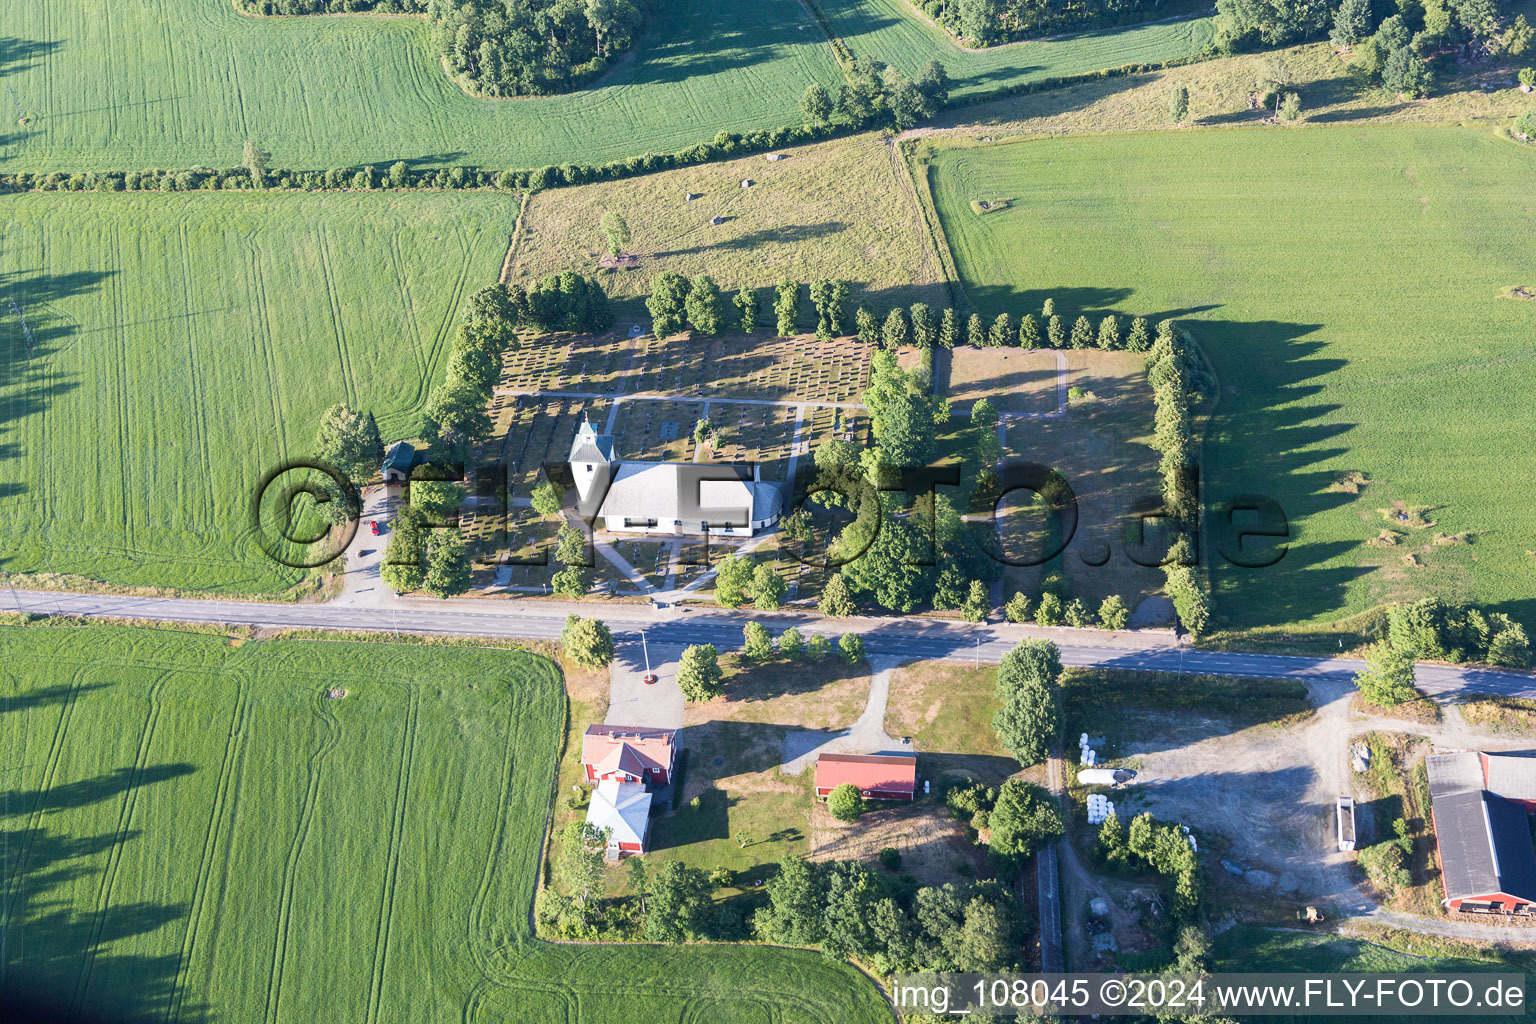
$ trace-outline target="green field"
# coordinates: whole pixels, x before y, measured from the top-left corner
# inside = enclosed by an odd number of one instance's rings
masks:
[[[1358,126],[1060,138],[989,147],[940,149],[929,170],[940,216],[965,287],[982,312],[1037,310],[1047,295],[1071,318],[1079,309],[1178,318],[1192,328],[1220,378],[1220,399],[1204,446],[1202,486],[1206,505],[1252,491],[1275,498],[1287,512],[1296,540],[1283,561],[1268,570],[1237,569],[1214,558],[1219,612],[1235,626],[1321,624],[1386,600],[1428,592],[1489,602],[1532,624],[1536,611],[1530,583],[1536,534],[1529,512],[1536,457],[1525,428],[1536,393],[1535,304],[1499,297],[1504,288],[1535,285],[1528,254],[1536,216],[1529,194],[1536,155],[1486,131],[1458,127]],[[968,204],[975,197],[1010,197],[1008,210],[978,218]],[[1426,527],[1400,523],[1392,502],[1425,507]],[[1350,473],[1364,473],[1369,482],[1351,494]]]
[[[0,135],[0,168],[7,170],[128,170],[149,166],[238,165],[246,138],[272,153],[273,166],[316,169],[402,160],[428,166],[462,163],[495,167],[601,162],[643,152],[673,152],[713,138],[715,133],[799,122],[798,99],[810,80],[833,86],[840,76],[825,36],[795,0],[659,0],[649,34],[593,88],[557,97],[507,100],[476,99],[462,92],[442,71],[422,18],[361,16],[253,19],[236,13],[228,0],[46,0],[3,0],[5,40],[0,40],[0,76],[14,91],[31,124],[19,130],[10,114]]]
[[[918,13],[903,0],[819,0],[835,31],[857,56],[881,59],[913,74],[924,61],[940,60],[954,82],[951,97],[957,99],[1028,84],[1042,79],[1083,74],[1129,64],[1156,63],[1198,55],[1213,38],[1211,18],[1193,17],[1152,24],[1090,30],[1064,37],[975,50],[963,50],[946,31]]]
[[[292,586],[299,573],[276,566],[252,542],[247,507],[262,474],[286,458],[311,455],[319,414],[335,401],[374,411],[385,438],[415,432],[417,410],[439,369],[464,296],[495,279],[516,214],[516,200],[495,195],[389,194],[32,194],[8,198],[0,236],[0,292],[22,305],[38,344],[29,358],[17,320],[6,311],[0,329],[0,570],[67,573],[127,584],[268,593]]]
[[[66,1008],[109,1011],[113,1020],[433,1022],[864,1022],[890,1019],[877,990],[851,969],[813,953],[753,947],[557,947],[530,939],[529,914],[565,705],[558,669],[545,659],[516,651],[286,640],[231,642],[224,637],[130,628],[0,627],[0,745],[7,753],[0,818],[3,912],[0,922],[0,984],[40,991]],[[332,686],[348,691],[340,701],[324,697]]]

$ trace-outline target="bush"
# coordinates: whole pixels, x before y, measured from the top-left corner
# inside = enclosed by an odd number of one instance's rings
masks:
[[[1036,611],[1035,621],[1041,626],[1052,626],[1059,625],[1062,620],[1063,612],[1061,599],[1055,594],[1047,592],[1043,594]]]
[[[1101,604],[1098,613],[1101,626],[1106,630],[1117,631],[1125,628],[1129,618],[1129,611],[1121,598],[1117,595],[1108,595]]]
[[[861,637],[857,634],[845,634],[839,639],[838,647],[843,660],[850,665],[856,665],[863,661],[865,654],[864,645]]]
[[[832,790],[828,798],[828,810],[838,820],[849,822],[857,820],[863,809],[863,800],[857,788],[850,783],[843,783]]]
[[[899,869],[902,860],[900,852],[894,848],[890,847],[884,847],[879,854],[879,860],[881,865],[888,871],[893,872]]]
[[[1004,606],[1004,613],[1007,620],[1011,623],[1021,623],[1029,621],[1032,603],[1029,597],[1022,592],[1015,592]]]

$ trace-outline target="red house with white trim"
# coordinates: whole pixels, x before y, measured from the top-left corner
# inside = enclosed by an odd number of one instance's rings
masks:
[[[581,759],[587,781],[591,783],[610,781],[654,787],[669,785],[674,773],[678,747],[676,730],[602,723],[589,726],[584,736]]]
[[[846,783],[854,785],[864,798],[911,802],[914,798],[916,786],[916,757],[912,754],[878,754],[868,755],[823,753],[817,757],[815,785],[818,798],[826,798],[835,787]]]

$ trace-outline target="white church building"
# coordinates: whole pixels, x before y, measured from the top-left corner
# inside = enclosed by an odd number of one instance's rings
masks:
[[[595,517],[599,528],[618,533],[681,535],[709,533],[722,536],[749,537],[773,525],[782,515],[785,485],[761,480],[758,468],[731,464],[642,462],[615,459],[612,436],[598,433],[589,421],[584,420],[579,427],[568,459],[578,495],[578,511],[585,518]]]

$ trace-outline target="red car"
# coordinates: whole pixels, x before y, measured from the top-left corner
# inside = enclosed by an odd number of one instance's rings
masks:
[[[378,521],[370,521],[370,531],[372,535],[377,536],[381,534],[381,528]]]

